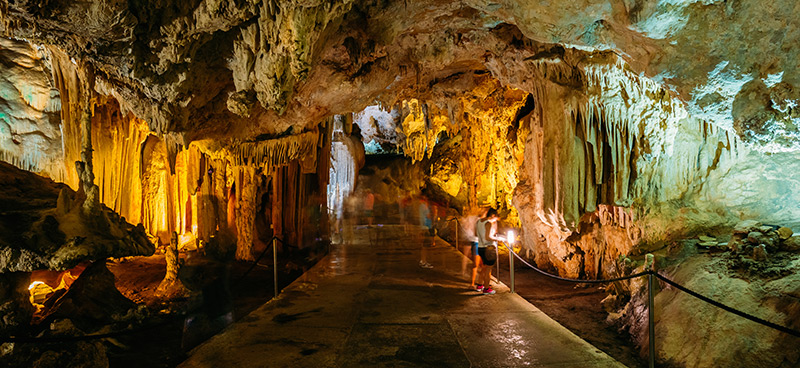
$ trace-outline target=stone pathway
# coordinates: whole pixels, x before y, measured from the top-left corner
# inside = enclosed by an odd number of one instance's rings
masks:
[[[192,351],[188,359],[179,366],[184,368],[207,367],[521,367],[625,367],[618,362],[579,338],[501,284],[496,287],[497,295],[483,295],[467,289],[468,281],[463,275],[464,267],[469,268],[460,252],[442,241],[428,250],[427,259],[435,268],[425,269],[419,267],[421,236],[418,228],[412,228],[413,235],[405,232],[403,225],[388,225],[383,227],[357,228],[347,234],[345,244],[333,246],[332,252],[302,277],[283,290],[277,299],[269,302]]]

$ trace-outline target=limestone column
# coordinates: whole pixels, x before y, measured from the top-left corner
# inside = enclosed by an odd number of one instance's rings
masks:
[[[241,173],[239,177],[241,190],[237,204],[237,214],[235,220],[238,233],[235,259],[242,260],[254,260],[252,253],[256,205],[255,200],[258,184],[258,178],[255,174],[255,169],[251,167],[242,167],[240,170]]]
[[[91,126],[92,107],[91,96],[93,87],[92,83],[94,76],[90,64],[84,64],[82,69],[81,84],[82,100],[80,121],[81,139],[81,161],[77,161],[75,164],[80,183],[79,190],[83,191],[86,197],[82,207],[82,213],[88,217],[96,216],[100,209],[99,194],[99,188],[94,183]]]
[[[165,278],[161,282],[156,291],[156,295],[163,297],[182,295],[188,292],[187,290],[178,277],[178,273],[181,265],[178,250],[178,236],[177,232],[173,231],[171,236],[170,241],[165,250],[166,272]]]

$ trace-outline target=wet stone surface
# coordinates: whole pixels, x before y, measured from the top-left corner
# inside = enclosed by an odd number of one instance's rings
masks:
[[[426,249],[427,259],[434,267],[427,270],[419,266],[421,243],[410,241],[402,226],[385,226],[371,229],[356,228],[352,235],[307,273],[284,290],[277,300],[269,302],[190,353],[189,358],[179,367],[271,367],[275,366],[330,367],[553,367],[625,367],[573,334],[501,284],[496,285],[497,295],[484,295],[468,289],[468,281],[463,276],[463,255],[442,241]]]

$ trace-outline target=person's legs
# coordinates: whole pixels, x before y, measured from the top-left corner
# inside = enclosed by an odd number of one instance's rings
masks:
[[[474,265],[473,266],[471,277],[471,282],[470,287],[473,288],[477,285],[475,285],[476,278],[481,270],[482,260],[478,252],[478,248],[477,243],[472,242],[471,247],[471,252],[473,260]]]
[[[420,255],[420,259],[419,263],[421,267],[426,268],[433,268],[433,266],[429,263],[427,261],[428,246],[424,243],[423,243],[421,248]]]
[[[423,231],[421,238],[420,263],[419,261],[419,263],[420,267],[427,268],[433,268],[433,266],[427,261],[428,249],[430,246],[426,239],[425,238],[424,232]]]
[[[476,278],[480,272],[481,274],[482,272],[482,264],[481,257],[476,254],[474,257],[474,266],[472,272],[471,282],[470,286],[471,288],[475,288],[475,284]],[[484,284],[480,283],[481,279],[480,278],[478,279],[480,286]]]
[[[491,272],[493,267],[493,263],[492,265],[484,264],[483,269],[483,276],[484,286],[485,284],[483,291],[485,294],[494,294],[495,292],[491,286]]]

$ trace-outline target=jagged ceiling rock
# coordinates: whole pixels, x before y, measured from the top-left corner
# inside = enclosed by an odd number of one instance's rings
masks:
[[[473,69],[493,69],[491,64],[501,57],[524,65],[527,57],[568,61],[555,45],[587,57],[586,63],[608,63],[602,49],[622,57],[631,69],[663,83],[686,103],[690,113],[727,129],[735,129],[741,137],[770,151],[799,149],[797,113],[798,51],[793,47],[800,39],[797,2],[785,0],[771,2],[696,0],[586,0],[564,3],[548,1],[341,1],[211,0],[142,2],[107,0],[92,2],[55,1],[6,3],[2,8],[5,30],[11,36],[59,46],[74,58],[90,60],[99,71],[98,78],[154,130],[189,132],[188,140],[224,134],[247,138],[263,133],[279,133],[292,126],[305,127],[333,114],[359,110],[378,99],[394,101],[403,90],[423,90],[450,74]],[[531,51],[525,57],[502,53],[497,42],[509,42],[505,48]],[[500,38],[499,33],[512,34],[505,24],[518,28],[521,34]],[[747,83],[759,80],[764,81],[764,88]]]

